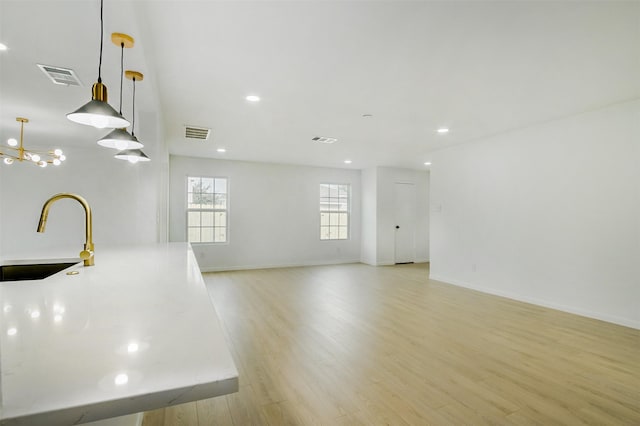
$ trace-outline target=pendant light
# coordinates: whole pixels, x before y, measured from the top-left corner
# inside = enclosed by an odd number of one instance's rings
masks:
[[[134,164],[138,162],[147,162],[152,160],[148,157],[145,153],[139,149],[133,149],[129,150],[124,150],[113,156],[118,159],[125,160],[129,161],[130,163]]]
[[[139,142],[136,138],[126,131],[126,128],[120,128],[112,130],[108,135],[97,141],[97,143],[104,147],[121,150],[142,148],[143,144]],[[117,33],[112,33],[111,38],[112,42],[121,48],[121,61],[120,84],[120,97],[119,112],[122,116],[122,95],[124,70],[123,63],[124,49],[133,47],[134,43],[134,39],[127,34]]]
[[[92,100],[72,113],[67,114],[67,118],[72,121],[80,124],[89,125],[98,128],[121,128],[129,126],[130,122],[112,108],[107,101],[107,87],[102,83],[101,74],[102,55],[103,45],[103,0],[100,1],[100,50],[98,72],[98,80],[92,87]]]
[[[128,149],[118,152],[114,157],[117,159],[126,160],[131,163],[144,162],[151,161],[150,158],[139,149]],[[132,130],[131,134],[135,139],[135,86],[136,80],[142,81],[144,77],[142,73],[135,71],[127,70],[125,73],[126,78],[132,80],[133,84],[133,97],[132,120]]]

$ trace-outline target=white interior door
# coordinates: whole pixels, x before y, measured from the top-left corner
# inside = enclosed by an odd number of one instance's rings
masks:
[[[415,240],[416,218],[416,202],[415,185],[406,183],[395,183],[395,212],[394,216],[395,222],[395,263],[411,263],[415,261]]]

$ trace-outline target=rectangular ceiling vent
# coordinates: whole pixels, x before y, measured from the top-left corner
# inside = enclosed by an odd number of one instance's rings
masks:
[[[320,137],[318,136],[311,139],[314,141],[318,141],[316,142],[327,144],[331,144],[337,142],[337,138],[327,137]]]
[[[185,138],[188,139],[207,140],[209,137],[211,129],[207,128],[191,126],[186,125],[185,128]]]
[[[82,84],[73,70],[59,67],[37,64],[37,65],[43,72],[54,84],[70,86],[82,86]]]

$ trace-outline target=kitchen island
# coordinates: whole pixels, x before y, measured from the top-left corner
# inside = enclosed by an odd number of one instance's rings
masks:
[[[96,247],[95,266],[85,267],[80,263],[42,280],[6,282],[0,283],[1,320],[0,325],[0,425],[68,425],[90,422],[236,392],[238,388],[238,373],[228,349],[214,308],[208,294],[194,255],[188,242],[110,248]]]

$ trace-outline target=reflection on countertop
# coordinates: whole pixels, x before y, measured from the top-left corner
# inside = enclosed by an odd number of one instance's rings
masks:
[[[184,242],[112,248],[101,248],[101,261],[91,268],[84,268],[81,263],[72,267],[79,274],[71,275],[62,272],[38,281],[0,282],[1,320],[0,344],[1,398],[0,424],[9,425],[22,423],[56,425],[82,423],[235,392],[238,386],[238,373],[226,345],[215,310],[210,301],[196,261],[189,245]]]

